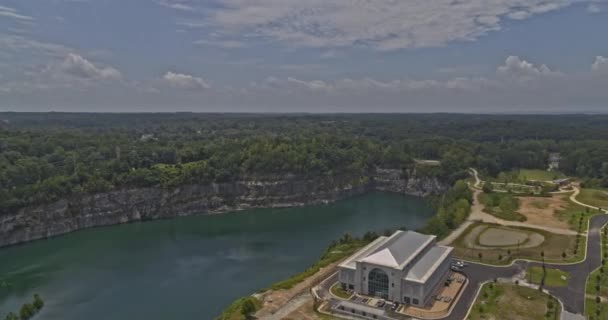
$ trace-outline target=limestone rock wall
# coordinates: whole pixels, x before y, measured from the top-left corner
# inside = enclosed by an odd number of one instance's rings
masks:
[[[422,196],[443,192],[448,187],[435,178],[423,177],[403,177],[401,170],[387,169],[379,169],[368,177],[350,177],[305,179],[296,177],[273,178],[201,185],[188,185],[170,190],[159,188],[139,188],[123,189],[105,193],[74,196],[48,204],[23,208],[14,213],[0,215],[0,247],[7,246],[64,234],[85,228],[148,220],[200,214],[219,213],[252,208],[275,207],[288,207],[327,203],[373,190],[377,190]]]

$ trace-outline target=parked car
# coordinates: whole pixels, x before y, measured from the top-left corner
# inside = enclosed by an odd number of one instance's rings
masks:
[[[466,266],[466,264],[462,261],[456,260],[452,262],[452,265],[457,267],[462,268]]]
[[[452,265],[451,268],[452,272],[453,271],[459,272],[463,270],[461,268],[454,265]]]

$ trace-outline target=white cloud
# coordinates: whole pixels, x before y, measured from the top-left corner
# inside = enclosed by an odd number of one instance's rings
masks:
[[[30,16],[27,16],[19,13],[16,9],[4,6],[0,6],[0,18],[4,17],[17,20],[24,21],[32,21],[35,19]]]
[[[192,90],[204,90],[212,88],[209,83],[200,77],[196,77],[191,75],[171,72],[167,72],[163,77],[164,81],[174,88],[178,88]]]
[[[606,9],[608,6],[604,3],[600,3],[601,0],[600,1],[593,3],[589,4],[587,7],[587,11],[590,13],[595,14],[600,13],[606,11]]]
[[[62,45],[51,43],[42,42],[17,35],[12,35],[0,34],[0,51],[9,52],[33,54],[39,54],[53,56],[63,56],[68,53],[70,49]]]
[[[557,10],[584,0],[462,0],[456,1],[434,0],[412,0],[406,1],[384,0],[306,0],[219,0],[220,6],[215,9],[211,8],[210,20],[206,21],[205,25],[211,24],[229,34],[239,34],[246,32],[300,46],[323,47],[335,47],[357,45],[367,46],[380,50],[441,46],[451,41],[468,41],[473,40],[491,31],[501,29],[500,18],[525,19],[535,15]]]
[[[228,49],[243,48],[246,46],[244,42],[233,40],[212,40],[202,39],[194,42],[195,45],[213,46]]]
[[[608,58],[601,56],[597,56],[595,61],[592,65],[592,71],[598,72],[603,71],[608,71]]]
[[[162,6],[177,10],[186,11],[193,11],[195,10],[191,5],[187,4],[187,1],[164,0],[161,0],[157,2],[157,3]]]
[[[545,64],[537,66],[527,61],[523,60],[517,56],[510,56],[506,59],[505,63],[497,68],[497,73],[499,76],[517,80],[525,81],[532,80],[539,77],[546,76],[555,76],[560,75],[560,73],[552,71]]]
[[[88,60],[77,54],[73,53],[69,53],[62,62],[52,64],[48,66],[46,72],[60,72],[61,74],[80,79],[89,80],[118,80],[122,78],[121,73],[115,68],[108,66],[97,66]]]

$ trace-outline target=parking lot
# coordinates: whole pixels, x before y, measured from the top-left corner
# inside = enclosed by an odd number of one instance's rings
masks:
[[[402,306],[396,311],[405,315],[425,319],[434,319],[443,317],[448,314],[452,305],[458,301],[459,294],[467,282],[466,277],[461,273],[451,272],[444,286],[440,287],[437,292],[433,295],[429,305],[423,308],[412,306]]]

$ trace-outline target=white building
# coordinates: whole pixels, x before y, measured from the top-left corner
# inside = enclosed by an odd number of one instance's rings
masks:
[[[449,274],[453,248],[436,245],[436,236],[422,234],[410,231],[398,231],[389,237],[380,237],[350,257],[339,265],[339,280],[343,288],[353,290],[359,294],[378,297],[392,301],[419,306],[426,306],[435,292],[443,285]]]

